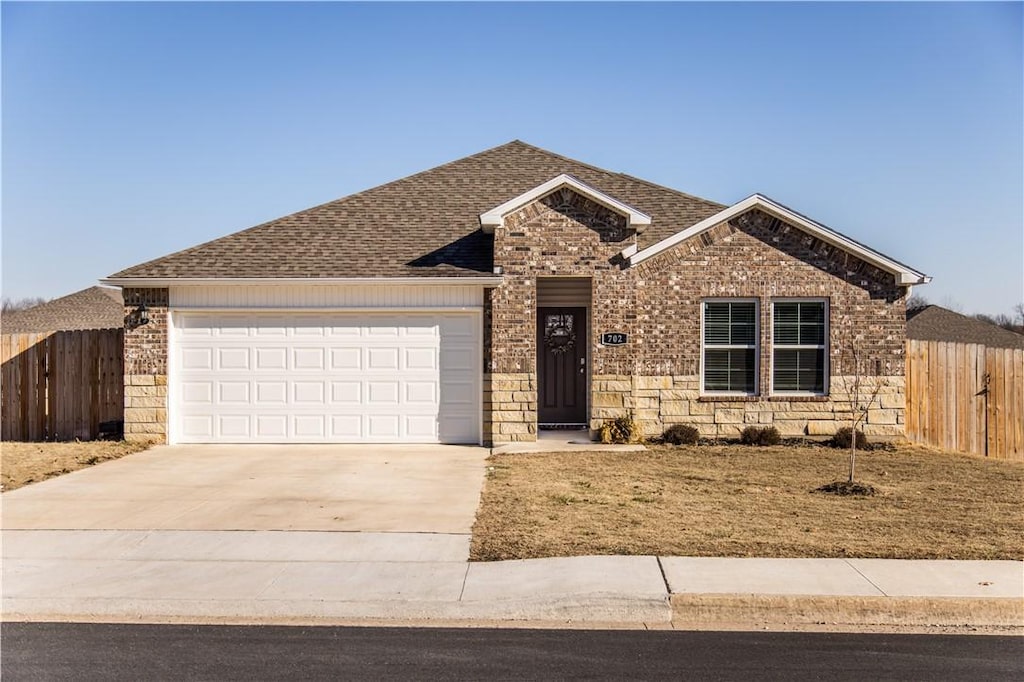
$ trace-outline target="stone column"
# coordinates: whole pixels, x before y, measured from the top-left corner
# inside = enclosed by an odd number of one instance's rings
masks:
[[[167,288],[124,288],[124,295],[126,322],[124,345],[124,431],[126,440],[140,441],[167,442],[167,374],[169,294]],[[135,312],[142,303],[148,309],[149,323],[132,328],[131,320]]]

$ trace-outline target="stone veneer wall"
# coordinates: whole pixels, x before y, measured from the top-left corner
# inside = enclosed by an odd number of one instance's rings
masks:
[[[150,323],[130,330],[126,324],[124,344],[124,389],[125,393],[124,430],[126,440],[166,442],[167,420],[168,288],[127,288],[123,291],[126,317],[132,314],[141,302],[145,304],[149,312]]]
[[[832,377],[829,398],[758,398],[740,401],[720,400],[699,397],[699,376],[644,376],[606,375],[593,377],[591,428],[596,430],[605,419],[631,415],[638,421],[647,436],[659,435],[667,426],[678,423],[693,425],[706,437],[735,438],[748,425],[773,426],[784,436],[831,436],[839,428],[851,425],[851,392],[855,377]],[[904,377],[862,377],[859,404],[868,411],[859,427],[866,435],[885,438],[902,436],[904,426]]]
[[[850,390],[855,372],[861,374],[863,400],[874,395],[863,430],[873,436],[895,437],[903,434],[904,394],[905,288],[896,285],[892,276],[761,211],[751,211],[625,271],[616,254],[633,240],[623,218],[569,190],[560,190],[512,214],[495,232],[495,264],[504,267],[505,282],[485,297],[485,362],[490,388],[484,395],[485,441],[496,443],[536,439],[536,280],[544,276],[592,277],[592,304],[590,308],[591,427],[596,430],[605,419],[631,414],[651,436],[673,423],[692,423],[707,437],[732,437],[749,424],[773,425],[785,435],[827,436],[850,421]],[[761,370],[757,397],[701,397],[699,392],[701,302],[708,297],[752,297],[759,301]],[[770,397],[771,300],[810,296],[829,300],[830,392],[825,397]],[[602,330],[630,333],[629,345],[605,348],[595,342]]]

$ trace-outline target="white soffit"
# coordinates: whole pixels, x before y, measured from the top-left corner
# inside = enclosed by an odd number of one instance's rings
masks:
[[[650,216],[594,188],[567,174],[562,174],[480,215],[480,223],[484,233],[492,233],[495,227],[500,226],[505,216],[534,201],[566,186],[615,212],[627,217],[629,227],[641,234],[651,222]]]
[[[897,284],[904,286],[929,283],[932,278],[859,243],[760,194],[755,194],[695,224],[642,250],[631,253],[623,252],[623,256],[627,258],[631,267],[717,225],[736,217],[753,208],[758,208],[785,221],[826,242],[844,250],[881,269],[894,274]]]

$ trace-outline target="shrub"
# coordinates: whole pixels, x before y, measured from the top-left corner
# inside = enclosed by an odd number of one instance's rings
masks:
[[[850,448],[852,443],[853,435],[853,430],[849,427],[843,427],[837,430],[832,440],[832,446],[839,448]],[[856,445],[858,449],[868,449],[870,446],[870,441],[862,431],[856,430]]]
[[[624,416],[611,420],[607,420],[601,425],[599,433],[601,442],[607,444],[621,444],[634,443],[639,441],[641,435],[639,426],[635,420],[628,416]]]
[[[778,431],[775,427],[765,427],[749,426],[743,429],[740,438],[741,443],[748,445],[769,446],[778,445],[781,441],[781,437]]]
[[[694,426],[682,424],[674,424],[665,430],[662,437],[664,443],[676,445],[693,445],[698,443],[699,439],[699,430]]]

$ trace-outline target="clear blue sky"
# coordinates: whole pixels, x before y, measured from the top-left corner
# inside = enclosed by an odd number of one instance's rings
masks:
[[[969,312],[1008,313],[1024,296],[1024,112],[1021,4],[384,4],[2,4],[3,295],[55,297],[85,287],[116,270],[518,138],[602,167],[632,174],[727,204],[759,191],[936,278],[918,293]]]

